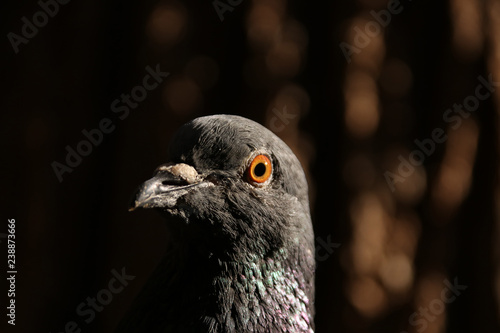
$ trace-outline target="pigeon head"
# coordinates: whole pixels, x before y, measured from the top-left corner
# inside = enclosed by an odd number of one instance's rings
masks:
[[[287,145],[269,130],[255,122],[242,117],[229,115],[214,115],[195,119],[182,126],[171,142],[169,149],[169,161],[157,168],[152,177],[139,187],[130,208],[154,208],[166,217],[170,237],[165,258],[138,299],[134,308],[119,332],[248,332],[312,332],[314,305],[314,247],[312,226],[310,217],[306,177],[298,160]]]
[[[170,161],[156,169],[153,177],[142,185],[136,195],[131,208],[156,208],[165,214],[178,219],[171,219],[172,229],[182,230],[182,235],[199,244],[208,245],[207,251],[231,255],[233,251],[259,251],[263,254],[281,248],[286,242],[308,237],[307,242],[312,243],[310,225],[303,222],[309,215],[308,194],[306,178],[298,160],[286,144],[269,130],[257,123],[239,116],[217,115],[197,118],[181,127],[171,142],[169,152]],[[201,237],[209,240],[199,242]]]

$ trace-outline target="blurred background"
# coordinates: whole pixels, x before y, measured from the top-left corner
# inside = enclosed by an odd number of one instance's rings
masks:
[[[5,273],[7,219],[16,218],[16,327],[11,327],[2,313],[1,332],[65,332],[66,323],[74,321],[83,332],[111,332],[162,257],[167,232],[162,220],[154,211],[127,212],[128,203],[135,188],[150,176],[155,167],[167,160],[166,149],[174,132],[183,123],[198,116],[219,113],[239,114],[264,124],[284,140],[299,157],[308,175],[318,251],[316,332],[500,332],[500,205],[499,160],[500,2],[496,0],[403,1],[335,1],[311,2],[290,0],[138,1],[25,0],[2,2],[2,96],[0,100],[2,169],[1,277]],[[114,271],[123,269],[135,278],[91,319],[76,314],[80,304],[107,287]],[[2,309],[7,305],[7,282],[0,279]],[[66,158],[71,150],[86,156]],[[85,133],[94,133],[92,145]]]

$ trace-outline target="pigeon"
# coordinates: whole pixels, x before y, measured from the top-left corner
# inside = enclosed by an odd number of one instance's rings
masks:
[[[153,208],[165,217],[169,233],[165,256],[133,303],[129,311],[116,329],[115,333],[188,332],[314,332],[314,278],[315,274],[314,239],[309,206],[307,181],[299,160],[285,143],[267,128],[249,119],[234,115],[211,115],[197,118],[183,125],[174,136],[169,147],[169,162],[158,167],[153,176],[139,187],[132,201],[130,209]]]

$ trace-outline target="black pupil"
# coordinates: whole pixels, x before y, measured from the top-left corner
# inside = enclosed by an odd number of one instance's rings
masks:
[[[264,175],[266,172],[266,168],[267,168],[265,164],[264,163],[260,163],[255,166],[254,171],[255,176],[260,177],[264,176]]]

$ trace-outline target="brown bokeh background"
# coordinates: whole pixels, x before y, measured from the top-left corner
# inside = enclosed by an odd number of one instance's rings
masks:
[[[1,332],[62,332],[67,321],[76,321],[84,332],[111,332],[162,257],[166,230],[160,217],[152,211],[127,212],[127,205],[136,186],[149,177],[156,166],[166,161],[167,144],[177,127],[196,116],[219,113],[237,114],[256,120],[272,129],[295,150],[308,174],[316,236],[339,245],[317,264],[316,332],[490,332],[500,332],[500,238],[499,129],[500,93],[496,90],[454,128],[442,118],[446,111],[475,93],[479,75],[500,82],[500,3],[496,0],[402,1],[343,1],[316,2],[277,0],[219,1],[230,8],[219,17],[212,1],[72,1],[59,7],[59,12],[15,53],[7,37],[3,41],[1,117],[2,133],[2,233],[6,232],[8,217],[17,219],[17,325],[11,328],[2,309]],[[64,163],[67,145],[74,148],[84,138],[82,130],[96,128],[103,117],[112,119],[116,127],[60,184],[52,168],[53,161]],[[79,304],[108,286],[112,271],[123,268],[136,278],[87,325],[75,311]],[[142,83],[146,66],[157,66],[170,75],[121,121],[111,110],[110,103]],[[434,151],[391,190],[384,175],[397,172],[402,159],[417,158],[415,141],[430,138],[434,129],[443,129],[448,139],[435,145]],[[34,0],[2,3],[2,34],[21,33],[24,15],[30,20],[41,6]],[[455,281],[468,287],[443,310],[438,304],[446,281]],[[426,321],[426,326],[411,324],[412,314],[435,305],[439,314]],[[389,10],[396,12],[378,22],[371,11]],[[8,284],[2,277],[0,296],[4,309]],[[356,46],[348,61],[340,45]],[[6,245],[2,241],[1,270],[5,273]]]

